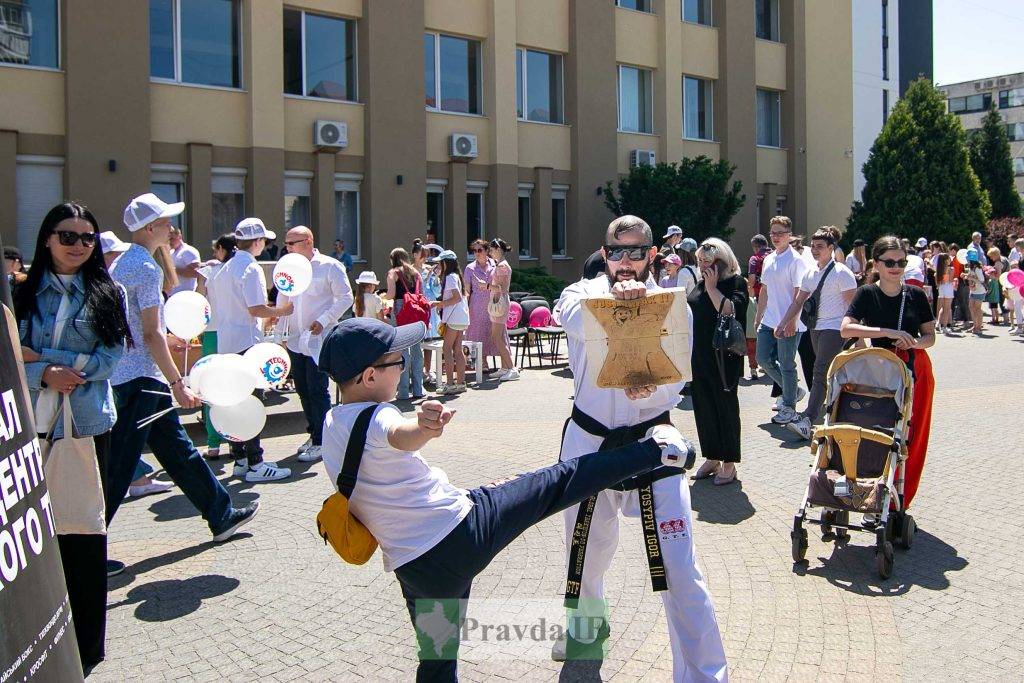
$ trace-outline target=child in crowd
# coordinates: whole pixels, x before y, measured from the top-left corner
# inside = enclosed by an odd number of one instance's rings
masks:
[[[362,271],[356,280],[357,290],[354,300],[354,306],[355,316],[384,320],[384,308],[382,300],[376,291],[379,286],[379,280],[373,271]]]
[[[438,387],[438,393],[444,395],[460,394],[466,391],[465,375],[466,367],[466,359],[462,349],[462,341],[469,324],[469,310],[465,300],[463,280],[459,272],[459,265],[455,253],[446,249],[438,257],[440,265],[440,278],[442,282],[442,291],[439,300],[432,304],[441,311],[441,318],[443,343],[442,354],[447,381],[443,387]]]

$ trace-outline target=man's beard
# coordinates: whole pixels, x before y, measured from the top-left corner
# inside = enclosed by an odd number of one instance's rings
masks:
[[[645,284],[650,274],[651,265],[649,261],[639,272],[632,268],[620,268],[613,277],[609,269],[606,269],[606,273],[611,285],[623,281],[630,279],[636,280]]]

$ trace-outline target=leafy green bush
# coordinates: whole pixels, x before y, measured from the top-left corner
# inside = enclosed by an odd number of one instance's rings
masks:
[[[567,285],[564,281],[549,274],[540,266],[513,269],[510,287],[511,292],[529,292],[535,295],[545,297],[553,306]]]

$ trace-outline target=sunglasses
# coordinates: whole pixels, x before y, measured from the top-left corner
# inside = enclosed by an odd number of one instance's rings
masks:
[[[285,245],[290,246],[304,243],[308,241],[308,238],[304,238],[302,239],[290,241],[285,241],[284,243]]]
[[[877,262],[888,268],[906,268],[908,261],[905,257],[904,259],[895,260],[891,259],[882,259]]]
[[[604,247],[608,261],[620,261],[625,257],[632,261],[642,261],[653,245],[626,246],[613,245],[605,245]]]
[[[63,246],[71,247],[80,241],[84,247],[89,248],[94,247],[98,236],[93,232],[81,233],[65,230],[59,230],[52,233],[57,235],[59,243]]]

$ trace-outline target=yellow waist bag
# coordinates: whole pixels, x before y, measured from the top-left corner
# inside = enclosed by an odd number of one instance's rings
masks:
[[[370,421],[379,404],[375,404],[363,410],[358,416],[350,434],[341,471],[336,482],[338,491],[326,499],[316,518],[318,533],[348,563],[362,565],[372,557],[379,545],[367,528],[349,510],[349,500],[355,485]]]

